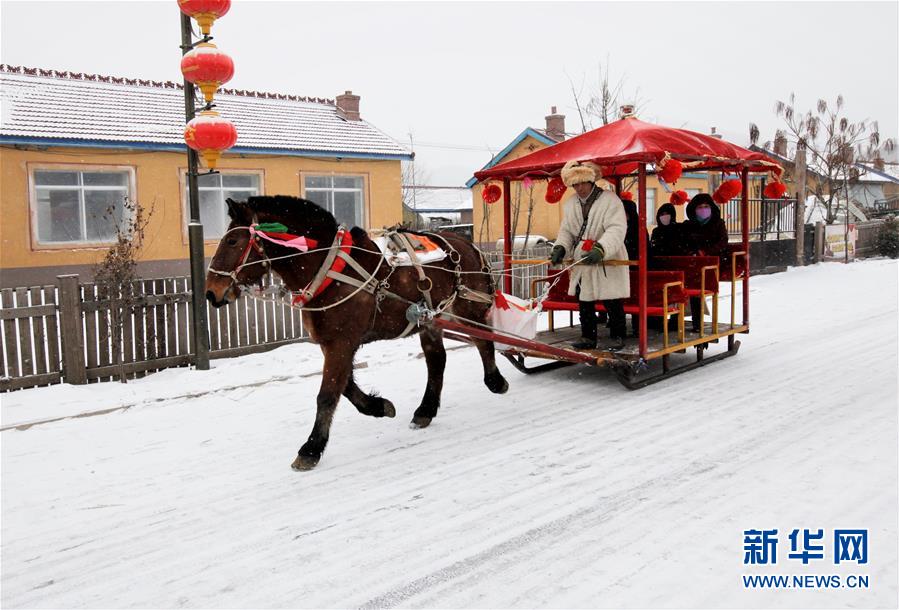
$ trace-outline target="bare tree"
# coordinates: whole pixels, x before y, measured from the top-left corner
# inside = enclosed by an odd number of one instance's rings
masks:
[[[423,201],[420,201],[420,187],[427,185],[430,181],[430,176],[422,164],[414,161],[401,161],[401,167],[403,218],[403,224],[415,228],[422,226],[423,220],[416,210]]]
[[[814,110],[802,112],[795,107],[795,95],[791,93],[787,102],[776,101],[775,114],[783,120],[784,128],[776,131],[774,141],[764,142],[763,147],[768,150],[773,150],[785,157],[789,156],[788,147],[795,149],[798,144],[804,144],[807,151],[807,167],[815,175],[815,179],[810,181],[811,191],[817,201],[825,210],[825,219],[827,224],[835,223],[841,207],[847,208],[849,203],[849,186],[857,182],[866,171],[861,161],[873,161],[894,150],[895,142],[891,139],[881,140],[877,122],[866,119],[856,122],[850,121],[843,113],[844,98],[839,94],[832,105],[820,98]],[[758,142],[760,135],[758,126],[752,122],[750,126],[750,140],[754,145]]]
[[[620,106],[626,103],[634,106],[634,112],[638,113],[646,107],[647,102],[640,93],[639,87],[630,92],[625,91],[626,75],[622,75],[616,79],[612,77],[611,62],[610,58],[607,54],[605,62],[599,62],[597,66],[597,77],[596,82],[587,87],[588,91],[585,96],[583,80],[580,90],[576,89],[571,78],[569,78],[573,99],[580,118],[583,132],[609,123],[617,119]]]
[[[107,321],[112,347],[114,363],[118,368],[118,378],[123,383],[128,382],[124,368],[123,349],[123,335],[125,326],[130,323],[135,301],[134,285],[136,278],[137,263],[145,241],[146,231],[155,210],[155,200],[149,209],[145,209],[133,200],[125,197],[121,211],[112,205],[104,211],[103,220],[115,227],[115,241],[105,253],[103,258],[94,268],[94,277],[101,295],[108,299],[110,307],[110,314]]]

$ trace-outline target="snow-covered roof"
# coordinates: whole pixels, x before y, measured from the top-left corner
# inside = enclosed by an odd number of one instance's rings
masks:
[[[463,187],[449,187],[415,186],[414,191],[414,209],[418,212],[459,212],[473,209],[471,188]],[[409,201],[411,201],[412,186],[406,186],[402,188],[410,194]]]
[[[158,149],[183,149],[184,103],[182,86],[178,83],[141,80],[0,65],[0,100],[2,104],[2,121],[0,125],[0,143],[43,142],[60,145],[121,146],[130,143]],[[401,159],[411,159],[411,154],[391,138],[366,121],[344,119],[332,100],[240,90],[224,89],[215,96],[216,109],[235,124],[239,137],[233,152],[282,152],[286,154],[316,154]]]

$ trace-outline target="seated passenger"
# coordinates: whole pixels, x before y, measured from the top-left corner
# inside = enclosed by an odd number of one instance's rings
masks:
[[[628,255],[628,259],[634,261],[638,260],[639,248],[639,216],[636,205],[632,200],[622,199],[622,203],[624,207],[627,223],[627,231],[625,237],[625,245]]]
[[[664,203],[658,210],[656,216],[657,225],[653,230],[650,240],[650,256],[679,256],[687,254],[682,233],[682,225],[676,222],[676,209],[672,203]]]
[[[717,205],[709,194],[701,193],[693,197],[687,207],[686,213],[688,218],[680,227],[688,254],[723,257],[727,255],[728,235],[727,228]]]
[[[710,195],[705,193],[700,193],[693,197],[687,207],[686,213],[688,218],[681,226],[685,246],[689,254],[709,256],[719,256],[724,263],[728,254],[728,234],[725,222],[721,217],[720,210]],[[698,333],[702,318],[704,305],[700,297],[690,297],[692,330]]]

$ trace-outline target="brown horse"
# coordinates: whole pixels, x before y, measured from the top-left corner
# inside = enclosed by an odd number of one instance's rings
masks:
[[[428,290],[432,304],[447,304],[446,312],[484,324],[490,303],[462,297],[466,294],[493,295],[493,285],[481,253],[468,241],[452,233],[425,234],[449,251],[451,255],[420,270],[427,276],[423,280],[413,266],[390,267],[366,231],[357,227],[348,232],[353,246],[344,248],[352,258],[341,271],[346,281],[333,280],[321,291],[307,300],[302,314],[304,325],[325,356],[314,427],[291,466],[296,470],[309,470],[317,465],[328,441],[331,421],[341,393],[363,414],[375,417],[395,417],[395,408],[389,400],[363,392],[353,380],[353,357],[361,345],[372,341],[397,338],[410,330],[419,334],[429,374],[424,394],[412,420],[412,428],[425,428],[438,413],[446,359],[442,331],[426,324],[411,326],[407,312],[423,301],[423,290]],[[237,300],[245,286],[259,282],[270,267],[291,291],[302,292],[323,275],[323,268],[333,264],[340,240],[345,238],[332,214],[310,201],[289,196],[259,196],[242,203],[228,200],[231,222],[214,255],[206,281],[207,298],[216,308]],[[281,223],[290,234],[304,237],[315,246],[305,253],[261,238],[250,230],[263,223]],[[504,393],[509,386],[495,364],[493,342],[473,340],[483,362],[484,382],[491,392]]]

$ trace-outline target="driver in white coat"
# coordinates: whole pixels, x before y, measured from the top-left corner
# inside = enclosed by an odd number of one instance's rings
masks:
[[[552,264],[559,265],[567,255],[580,261],[570,271],[569,294],[578,296],[582,338],[571,345],[578,349],[595,349],[597,345],[597,314],[595,308],[596,301],[601,301],[608,314],[612,342],[611,349],[622,349],[626,333],[626,325],[622,300],[630,296],[629,270],[627,265],[605,265],[604,261],[629,259],[624,244],[627,227],[626,215],[621,201],[615,193],[598,187],[595,182],[601,177],[600,167],[588,162],[569,161],[562,169],[561,176],[565,185],[574,189],[574,193],[563,202],[563,218],[551,257]]]

